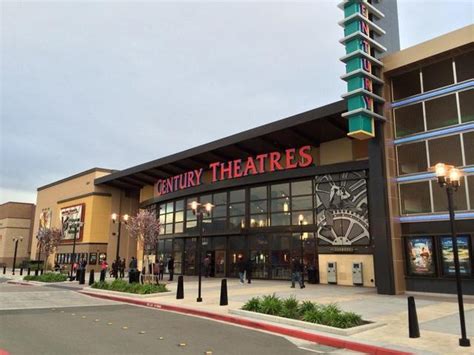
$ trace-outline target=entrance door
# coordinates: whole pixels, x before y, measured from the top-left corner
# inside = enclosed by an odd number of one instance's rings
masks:
[[[226,257],[226,251],[224,250],[219,250],[215,251],[215,261],[214,263],[215,277],[225,277],[226,273],[226,261],[225,263]]]
[[[210,261],[208,266],[209,268],[209,275],[210,277],[214,277],[215,275],[215,253],[212,249],[212,251],[206,251],[205,253],[205,257],[209,257]],[[205,264],[204,267],[203,273],[205,276],[206,271],[205,268]]]

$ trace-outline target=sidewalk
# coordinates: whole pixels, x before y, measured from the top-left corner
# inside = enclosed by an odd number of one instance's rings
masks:
[[[164,281],[171,292],[144,299],[128,295],[119,297],[126,297],[134,303],[160,308],[179,311],[185,313],[199,315],[206,313],[205,317],[228,321],[232,318],[245,318],[229,314],[228,309],[240,309],[249,298],[275,293],[279,297],[295,296],[299,300],[309,300],[323,304],[336,303],[344,310],[359,313],[366,320],[386,324],[380,327],[349,336],[342,336],[307,330],[302,330],[305,332],[337,339],[376,345],[393,349],[423,354],[474,354],[474,347],[462,348],[458,346],[459,324],[457,300],[454,294],[441,296],[425,294],[415,296],[421,337],[417,339],[409,339],[408,331],[407,295],[394,296],[378,295],[374,288],[352,287],[329,285],[313,285],[307,284],[305,289],[290,289],[290,282],[259,280],[255,280],[250,284],[241,285],[237,279],[227,279],[229,306],[219,306],[221,283],[221,279],[202,278],[202,303],[196,303],[198,284],[197,277],[184,277],[184,299],[176,300],[177,276],[173,282]],[[465,303],[466,326],[470,339],[474,343],[474,297],[466,296]],[[61,284],[80,289],[84,285],[77,285],[77,282]],[[291,331],[302,331],[293,327],[283,326]],[[90,292],[87,288],[81,292]],[[111,297],[99,296],[106,299]]]
[[[177,281],[169,283],[165,280],[171,292],[151,298],[146,298],[146,302],[162,305],[183,307],[189,309],[208,312],[221,315],[228,315],[228,309],[239,309],[250,298],[274,293],[280,297],[288,297],[293,295],[300,300],[309,300],[320,303],[338,303],[342,309],[355,312],[361,314],[365,320],[386,323],[384,326],[346,337],[351,340],[389,347],[395,349],[412,351],[425,354],[470,354],[474,352],[473,348],[462,348],[458,347],[459,328],[457,301],[454,295],[443,297],[427,295],[419,295],[415,296],[421,336],[417,339],[409,339],[408,334],[407,295],[393,296],[377,295],[374,288],[349,287],[330,285],[307,285],[305,289],[291,289],[289,282],[255,280],[250,284],[241,285],[236,279],[228,279],[228,290],[229,306],[219,306],[221,279],[203,278],[202,287],[202,303],[196,303],[197,291],[197,277],[185,277],[184,286],[184,300],[176,300]],[[469,337],[474,342],[474,300],[471,296],[465,298],[466,323]],[[325,334],[332,337],[342,338],[331,334]]]

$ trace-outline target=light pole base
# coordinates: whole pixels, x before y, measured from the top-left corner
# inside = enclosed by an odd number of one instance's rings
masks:
[[[202,302],[202,298],[200,297],[198,297],[196,301],[198,302]]]
[[[467,337],[466,339],[461,338],[460,340],[459,338],[459,345],[462,347],[469,347],[471,346],[470,341]]]

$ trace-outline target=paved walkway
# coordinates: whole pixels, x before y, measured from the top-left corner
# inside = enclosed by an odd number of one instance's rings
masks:
[[[228,279],[228,287],[229,305],[224,307],[219,306],[221,279],[203,278],[202,289],[203,303],[197,303],[197,277],[185,277],[184,288],[184,300],[176,300],[176,282],[166,282],[171,293],[161,294],[146,300],[166,305],[173,305],[221,314],[228,314],[228,309],[238,309],[250,298],[274,293],[280,297],[294,296],[300,300],[309,300],[323,304],[336,303],[343,309],[361,314],[365,320],[384,323],[384,326],[350,336],[349,339],[424,354],[474,354],[474,299],[472,296],[465,297],[466,323],[469,336],[473,344],[472,348],[462,348],[458,347],[459,329],[459,322],[456,296],[441,296],[425,294],[415,296],[420,327],[421,337],[417,339],[409,339],[408,334],[407,295],[394,296],[378,295],[374,288],[336,286],[332,285],[309,285],[304,289],[290,289],[290,282],[255,280],[250,284],[241,285],[236,279]],[[72,283],[73,287],[78,287],[76,283]]]

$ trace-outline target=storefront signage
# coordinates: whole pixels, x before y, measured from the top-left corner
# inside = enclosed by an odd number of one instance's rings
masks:
[[[409,273],[415,275],[435,275],[435,267],[433,255],[433,237],[419,237],[417,238],[409,238],[407,241],[407,254],[409,270]]]
[[[60,213],[63,235],[63,240],[73,240],[76,236],[76,239],[80,239],[82,232],[82,228],[76,226],[78,222],[84,222],[84,204],[80,204],[78,205],[72,206],[64,208],[61,208]]]
[[[455,271],[453,249],[452,236],[447,237],[441,237],[442,258],[443,262],[443,271],[444,275],[455,276]],[[471,272],[470,264],[469,245],[469,236],[457,236],[456,241],[458,249],[459,265],[461,275],[469,275]]]
[[[311,155],[311,146],[307,145],[298,149],[294,148],[287,149],[282,153],[277,151],[258,155],[254,157],[249,157],[245,159],[237,159],[225,162],[214,162],[209,164],[209,169],[211,177],[211,183],[219,181],[239,178],[251,175],[256,175],[270,172],[308,167],[313,163],[313,158]],[[163,179],[158,180],[155,184],[155,194],[162,195],[200,185],[203,183],[203,175],[204,169],[201,168]]]
[[[347,112],[341,116],[348,118],[349,128],[348,135],[357,139],[367,139],[375,136],[374,127],[374,119],[385,119],[381,114],[381,105],[384,101],[381,95],[383,82],[380,77],[382,62],[376,58],[387,50],[374,39],[385,34],[385,31],[375,24],[372,20],[384,18],[383,14],[366,0],[346,0],[338,5],[344,12],[344,20],[339,23],[344,27],[344,37],[340,42],[345,45],[346,53],[341,59],[345,64],[346,72],[341,78],[347,82],[347,93],[341,96],[347,101]]]

